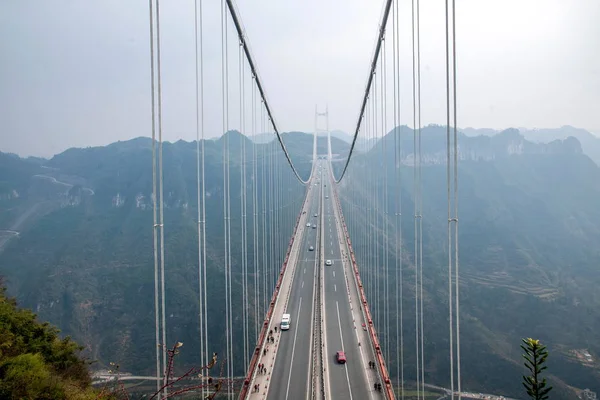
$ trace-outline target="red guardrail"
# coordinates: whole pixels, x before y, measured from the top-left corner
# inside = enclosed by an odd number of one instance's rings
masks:
[[[292,236],[290,240],[286,254],[279,276],[274,293],[273,293],[267,313],[257,341],[254,353],[251,359],[246,377],[240,393],[239,399],[245,399],[248,393],[248,390],[250,386],[260,354],[261,349],[267,336],[267,332],[269,324],[277,298],[279,294],[283,277],[286,270],[287,264],[298,228],[300,220],[308,198],[308,189],[294,228]]]
[[[347,242],[356,282],[358,286],[361,302],[368,324],[368,332],[371,338],[372,344],[375,351],[375,355],[384,385],[385,394],[388,400],[393,400],[395,397],[391,382],[385,363],[377,335],[366,297],[356,261],[350,238],[345,221],[338,195],[337,190],[334,190],[334,197],[338,208],[345,237]]]

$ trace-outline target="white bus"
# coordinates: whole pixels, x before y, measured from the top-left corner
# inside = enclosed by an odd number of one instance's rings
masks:
[[[280,326],[281,330],[289,330],[291,321],[291,317],[290,314],[283,314]]]

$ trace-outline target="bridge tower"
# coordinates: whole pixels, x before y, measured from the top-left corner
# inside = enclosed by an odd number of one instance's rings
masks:
[[[329,128],[328,110],[328,106],[326,106],[325,112],[319,112],[317,106],[315,106],[315,134],[314,153],[316,156],[316,139],[319,134],[326,134],[327,140],[327,159],[330,161],[332,157],[331,146],[331,138]],[[325,119],[325,128],[319,128],[319,117],[320,117]]]

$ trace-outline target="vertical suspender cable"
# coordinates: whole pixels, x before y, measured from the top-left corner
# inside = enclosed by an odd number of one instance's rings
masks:
[[[394,2],[393,24],[394,28],[393,36],[394,58],[394,134],[395,161],[394,159],[397,194],[397,200],[395,213],[396,217],[395,225],[396,229],[395,254],[396,284],[396,354],[398,383],[397,386],[401,392],[401,398],[404,399],[404,360],[403,337],[403,288],[402,253],[402,196],[401,159],[402,155],[401,148],[402,139],[400,125],[400,78],[399,74],[400,66],[399,35],[399,0]]]
[[[457,118],[456,101],[456,61],[455,2],[452,1],[451,19],[452,29],[452,82],[450,78],[450,24],[449,20],[450,14],[448,0],[446,0],[446,84],[447,120],[447,153],[448,223],[448,259],[449,293],[450,337],[452,338],[454,326],[452,307],[453,300],[455,301],[456,347],[457,392],[454,391],[454,359],[453,355],[454,345],[451,340],[450,345],[451,373],[451,383],[452,399],[457,394],[458,398],[462,399],[460,371],[460,327],[459,304],[459,261],[458,232],[458,150],[456,122]],[[454,279],[455,298],[452,300],[452,279]],[[450,94],[452,91],[452,125],[451,118]],[[450,130],[452,126],[452,141]]]
[[[421,397],[425,400],[424,359],[424,330],[423,293],[423,233],[422,222],[423,218],[422,214],[423,210],[422,181],[422,155],[421,114],[421,75],[420,40],[420,1],[417,0],[417,74],[418,78],[417,82],[418,100],[418,139],[419,143],[418,170],[419,210],[419,247],[420,283],[420,345],[421,349],[420,353],[421,357],[421,387],[422,393]]]
[[[160,38],[160,9],[159,0],[156,0],[156,38],[157,42],[156,46],[157,54],[157,96],[158,100],[157,104],[158,118],[158,144],[159,148],[158,153],[159,197],[159,219],[160,241],[160,265],[159,263],[161,287],[160,291],[161,299],[161,311],[162,339],[163,351],[162,358],[164,369],[167,365],[166,342],[166,320],[165,309],[166,305],[165,294],[165,273],[164,250],[164,207],[163,196],[164,192],[163,187],[163,153],[162,130],[162,106],[161,83],[161,71]],[[167,387],[164,390],[164,396],[168,395]],[[165,370],[165,380],[167,375]]]
[[[204,359],[205,363],[209,363],[208,340],[208,305],[207,282],[207,261],[206,238],[206,200],[205,145],[206,144],[203,117],[201,120],[201,163],[202,185],[201,189],[202,205],[202,276],[203,307],[204,329]],[[204,97],[203,62],[203,31],[201,25],[200,34],[200,55],[201,59],[200,68],[200,80],[201,84],[200,101],[203,116]],[[200,21],[202,21],[202,0],[200,0]]]
[[[223,199],[222,203],[223,211],[223,229],[224,251],[224,256],[223,260],[225,284],[224,289],[226,303],[225,308],[226,314],[225,319],[226,327],[225,331],[226,347],[226,353],[227,375],[229,372],[229,355],[230,357],[228,336],[229,328],[228,321],[229,323],[228,313],[229,309],[228,304],[228,286],[227,271],[228,267],[227,262],[227,211],[226,160],[226,154],[227,148],[226,144],[227,136],[227,125],[225,107],[226,109],[226,79],[225,75],[226,55],[227,51],[225,41],[225,22],[224,1],[221,0],[221,7],[220,11],[221,23],[221,67],[222,121],[222,149]]]
[[[402,391],[401,399],[404,400],[404,346],[403,311],[403,290],[404,286],[403,279],[403,240],[402,217],[402,147],[400,102],[400,79],[399,75],[400,67],[400,47],[399,32],[400,28],[399,17],[399,0],[396,1],[397,27],[397,40],[396,44],[398,57],[398,79],[397,83],[398,109],[398,137],[399,141],[398,152],[398,195],[399,203],[398,205],[399,219],[398,223],[399,227],[399,257],[399,275],[400,281],[399,283],[400,291],[399,295],[400,299],[400,311],[399,315],[400,319],[400,375],[401,383],[400,387]]]
[[[397,1],[394,0],[392,14],[392,65],[393,87],[393,123],[394,145],[394,168],[395,178],[394,183],[398,191],[398,151],[397,128],[398,124],[397,105],[397,56]],[[395,277],[394,281],[395,287],[396,328],[396,360],[397,382],[397,387],[401,389],[400,380],[400,355],[399,332],[399,288],[398,284],[399,280],[399,249],[398,236],[399,232],[398,223],[398,207],[399,197],[397,192],[394,210],[394,245]]]
[[[415,3],[416,0],[412,0],[412,36],[413,88],[413,155],[414,163],[413,167],[414,191],[414,253],[415,275],[415,335],[416,357],[416,377],[417,399],[420,399],[420,372],[419,339],[419,309],[418,304],[419,292],[418,288],[419,266],[419,236],[418,229],[419,207],[418,172],[418,143],[417,109],[417,103],[416,98],[417,94],[416,85],[416,62],[415,43],[416,39],[415,28],[415,14],[416,10]]]
[[[388,229],[388,172],[387,149],[387,131],[388,133],[387,124],[387,60],[384,41],[382,56],[383,80],[384,80],[383,89],[383,94],[382,96],[384,100],[383,107],[382,153],[382,159],[384,164],[383,207],[383,225],[384,255],[384,321],[385,343],[385,358],[389,363],[389,349],[390,345],[389,332],[390,327],[389,296],[389,258],[388,254],[389,250]]]
[[[460,325],[459,302],[459,259],[458,212],[458,153],[457,130],[457,110],[456,77],[456,23],[455,0],[452,0],[452,30],[453,52],[453,95],[454,129],[454,198],[455,246],[455,285],[456,307],[456,337],[457,349],[456,353],[457,359],[457,387],[459,400],[462,398],[461,385],[461,372],[460,349]]]
[[[373,169],[368,169],[369,174],[365,176],[367,180],[366,185],[368,188],[365,205],[367,214],[367,225],[368,223],[370,233],[367,242],[367,251],[365,257],[365,261],[367,264],[367,272],[369,276],[369,298],[374,299],[375,293],[374,286],[373,265],[372,250],[375,231],[374,230],[372,214],[374,193],[375,174]],[[375,105],[375,96],[376,79],[373,79],[373,87],[370,100],[370,109],[369,111],[370,123],[368,139],[369,147],[369,162],[373,162],[371,154],[374,148],[373,144],[375,141],[374,131],[375,133],[375,118],[376,114]],[[376,310],[373,305],[371,311],[374,316]]]
[[[156,101],[155,97],[154,34],[153,0],[149,0],[150,30],[150,49],[151,61],[150,65],[151,75],[151,111],[152,121],[151,125],[152,129],[152,163],[153,185],[152,199],[153,201],[153,231],[154,265],[154,278],[155,282],[154,289],[155,327],[156,357],[156,391],[160,391],[162,370],[161,365],[161,357],[162,347],[160,341],[160,328],[159,317],[160,313],[159,304],[159,274],[158,251],[158,235],[157,231],[158,227],[157,216],[157,192],[156,149]],[[162,398],[159,392],[158,399]]]
[[[369,207],[370,197],[368,197],[368,193],[373,193],[370,189],[370,185],[372,181],[370,178],[371,170],[365,168],[363,173],[358,175],[365,178],[365,196],[362,196],[361,207],[361,211],[364,216],[367,229],[367,235],[363,235],[363,251],[361,254],[360,265],[362,265],[363,272],[363,276],[366,277],[366,283],[367,295],[369,299],[372,299],[371,285],[372,281],[370,271],[370,262],[369,258],[370,254],[369,250],[370,248],[371,233],[370,218],[370,211]],[[369,99],[365,114],[366,127],[365,132],[367,147],[370,143],[371,123],[371,113],[372,101]],[[369,151],[365,156],[368,161],[369,155]]]
[[[230,239],[229,218],[230,220],[229,165],[229,155],[228,98],[228,52],[227,29],[227,17],[224,0],[221,0],[221,34],[222,78],[222,96],[223,118],[222,122],[223,128],[223,189],[224,239],[224,259],[226,323],[226,360],[227,380],[229,381],[232,376],[232,363],[233,365],[231,342],[232,329],[231,322],[231,299],[230,282],[231,272]],[[231,385],[227,384],[227,390],[228,396],[231,392]]]
[[[447,169],[447,204],[448,224],[447,228],[448,240],[448,284],[449,318],[450,363],[450,382],[451,398],[454,399],[455,392],[454,389],[454,356],[453,352],[454,348],[453,339],[453,322],[452,269],[453,265],[452,260],[452,225],[451,202],[451,162],[450,110],[450,81],[449,58],[449,29],[448,0],[446,0],[445,5],[446,17],[445,21],[446,25],[446,110],[447,118],[446,123]]]
[[[267,281],[268,273],[267,250],[266,246],[267,242],[266,229],[266,196],[267,198],[266,185],[267,181],[266,176],[266,161],[268,144],[262,145],[262,170],[261,189],[262,219],[262,253],[263,257],[262,268],[263,284],[262,288],[263,306],[262,314],[265,315],[267,308]],[[264,114],[264,107],[261,106],[261,132],[265,133]]]
[[[450,155],[451,148],[450,137],[450,60],[449,40],[448,0],[446,0],[446,92],[446,182],[448,201],[448,312],[449,316],[448,321],[449,325],[450,345],[450,386],[451,398],[454,399],[454,331],[454,318],[452,310],[452,303],[453,299],[452,292],[452,213],[451,209],[452,205],[452,199],[450,194],[452,189],[450,175],[452,159]]]
[[[370,248],[368,260],[369,260],[369,269],[371,276],[371,288],[372,298],[375,298],[376,294],[376,284],[374,252],[375,237],[376,233],[374,217],[374,204],[376,192],[376,180],[375,171],[371,168],[371,188],[370,193],[374,193],[369,198],[369,203],[368,207],[369,211],[369,225],[372,232],[369,239],[369,244]],[[372,125],[371,138],[371,152],[374,153],[376,149],[377,131],[376,127],[377,119],[377,110],[376,106],[377,92],[376,87],[377,89],[376,76],[373,80],[373,89],[372,106],[373,108],[371,116]],[[377,300],[373,306],[373,315],[375,315],[377,310]]]
[[[230,380],[233,378],[234,364],[233,331],[232,292],[232,274],[231,229],[231,200],[230,167],[230,159],[231,155],[230,144],[230,135],[227,135],[226,145],[227,149],[226,153],[227,157],[226,172],[227,184],[227,236],[228,240],[227,244],[228,268],[228,280],[229,322],[229,343],[230,353],[228,394],[233,394],[233,387]],[[229,64],[227,61],[226,66],[226,93],[227,131],[229,131]],[[226,51],[229,52],[227,29],[227,15],[225,12]]]
[[[253,244],[254,280],[254,300],[255,336],[255,340],[258,340],[260,326],[262,322],[260,316],[260,281],[259,276],[260,272],[259,263],[259,237],[258,214],[258,185],[259,181],[258,177],[257,156],[257,147],[255,137],[252,143],[253,157],[253,170],[252,174],[253,178],[253,185],[252,189],[253,193]],[[253,138],[256,134],[256,86],[253,78],[252,87],[252,130]]]
[[[269,287],[269,294],[271,294],[274,287],[275,277],[275,267],[274,234],[274,225],[276,222],[276,218],[274,210],[274,193],[275,193],[273,180],[274,178],[274,168],[273,161],[275,149],[275,141],[272,141],[273,145],[269,146],[269,166],[268,170],[269,176],[269,189],[268,193],[269,207],[269,266],[271,271]]]
[[[247,266],[248,262],[247,253],[247,222],[246,209],[247,205],[246,192],[246,142],[247,138],[245,135],[245,91],[243,54],[241,44],[238,50],[239,62],[240,106],[240,132],[242,133],[241,160],[241,180],[241,209],[242,217],[241,224],[242,244],[241,248],[242,252],[242,298],[243,306],[242,310],[243,322],[243,359],[244,371],[248,368],[249,345],[248,322],[249,315],[248,286],[248,276]]]
[[[198,222],[197,226],[198,230],[198,273],[199,315],[200,347],[200,366],[206,365],[207,361],[205,357],[205,334],[206,328],[204,311],[205,301],[203,297],[205,294],[205,270],[206,264],[202,262],[205,255],[204,237],[203,233],[205,225],[205,210],[204,205],[205,201],[204,190],[204,165],[203,154],[204,150],[203,89],[203,64],[202,19],[202,0],[195,0],[195,78],[196,90],[195,94],[196,106],[196,151],[197,173],[197,190]],[[206,394],[206,388],[202,386],[201,393],[204,398]],[[202,133],[202,157],[200,147],[200,136]]]
[[[380,315],[380,308],[381,302],[379,286],[380,279],[379,270],[379,209],[378,205],[380,196],[379,191],[380,189],[376,170],[374,178],[374,192],[375,194],[373,206],[374,232],[374,244],[373,248],[374,254],[375,289],[376,301],[375,305],[376,315],[376,323],[379,330],[381,320]],[[373,150],[373,154],[377,157],[376,152],[381,144],[379,136],[380,132],[380,120],[379,107],[380,103],[379,94],[382,90],[378,84],[374,97],[376,109],[374,114],[375,126],[375,138]],[[377,75],[381,79],[381,73]],[[376,162],[380,161],[376,159]]]
[[[205,142],[206,144],[204,128],[202,124],[201,139],[202,143],[201,148],[201,159],[202,181],[202,231],[202,263],[203,267],[202,276],[203,283],[202,287],[203,291],[203,305],[204,331],[204,359],[207,364],[209,361],[208,344],[209,340],[208,331],[208,318],[207,273],[207,261],[206,238],[206,195],[205,162]],[[204,95],[203,90],[201,93],[201,103],[203,108],[204,101],[203,97]],[[203,71],[201,71],[201,82],[203,82]]]

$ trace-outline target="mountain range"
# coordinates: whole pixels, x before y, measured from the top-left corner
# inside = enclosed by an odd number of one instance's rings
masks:
[[[519,346],[521,337],[537,337],[550,347],[549,372],[555,388],[552,398],[573,398],[573,388],[600,390],[597,358],[600,348],[594,339],[600,329],[599,269],[600,213],[600,171],[576,136],[537,144],[515,129],[472,137],[472,130],[459,134],[459,224],[463,389],[520,397],[523,370]],[[97,369],[117,361],[125,372],[151,374],[154,354],[154,276],[152,252],[152,140],[140,138],[100,147],[68,150],[48,160],[23,158],[0,152],[0,273],[6,277],[9,294],[85,346]],[[266,223],[278,218],[278,232],[258,232],[259,248],[273,248],[254,266],[253,233],[248,233],[248,256],[252,290],[255,272],[268,278],[258,292],[270,293],[305,190],[292,176],[275,142],[263,144],[249,140],[237,132],[229,132],[220,139],[205,142],[207,208],[210,350],[224,354],[223,165],[223,146],[229,145],[232,224],[232,280],[236,319],[241,318],[241,209],[241,167],[246,166],[246,184],[258,180],[257,209],[278,210],[264,214]],[[198,363],[198,291],[196,143],[181,141],[164,145],[166,295],[169,325],[168,340],[185,343],[178,369]],[[353,210],[387,194],[389,204],[395,204],[397,193],[401,193],[406,305],[414,294],[413,164],[412,129],[399,126],[378,143],[358,149],[339,191],[361,266],[373,265],[366,245],[383,233],[370,226],[373,220]],[[445,127],[434,125],[422,128],[425,343],[426,382],[448,387],[449,374],[447,297]],[[303,179],[309,176],[313,135],[296,132],[284,134],[284,140]],[[404,315],[406,380],[414,379],[414,308],[407,307]],[[260,323],[263,294],[251,301],[251,326]],[[393,232],[393,210],[378,210],[378,222]],[[333,151],[344,157],[350,144],[339,135],[332,138]],[[370,305],[380,316],[385,302],[394,301],[370,292]],[[235,373],[242,373],[243,343],[235,341]],[[394,329],[387,337],[378,329],[390,355],[396,354]],[[270,204],[267,194],[277,188],[282,194],[278,204]],[[377,246],[380,257],[395,265],[394,255]],[[395,164],[394,137],[401,146],[400,163]],[[397,164],[401,168],[401,186],[391,176]],[[398,366],[394,356],[387,360],[393,377]],[[326,154],[326,140],[319,138],[318,153]],[[252,174],[253,150],[257,152],[257,175]],[[395,327],[398,316],[391,307],[390,326]],[[395,282],[392,274],[378,277],[380,282]],[[580,359],[584,351],[590,352],[593,362]],[[376,278],[365,276],[365,285],[373,285]],[[251,227],[255,218],[248,213],[247,222]],[[255,201],[247,199],[248,211]],[[341,163],[333,165],[339,174]]]
[[[569,137],[574,137],[580,142],[583,152],[598,164],[600,164],[600,137],[584,129],[572,127],[567,125],[559,128],[549,129],[536,129],[518,128],[519,132],[528,140],[535,143],[548,143],[557,140],[563,140]],[[461,130],[466,136],[494,136],[502,131],[491,129],[482,129],[466,128]]]
[[[551,398],[575,398],[573,387],[600,390],[597,358],[600,348],[594,339],[600,330],[598,286],[600,282],[600,252],[595,244],[600,238],[600,169],[582,150],[578,140],[572,137],[547,143],[529,142],[516,130],[510,129],[491,136],[470,137],[459,133],[459,227],[462,365],[463,388],[486,393],[497,393],[520,398],[522,366],[520,338],[533,337],[548,345],[550,356],[548,370],[555,388]],[[402,213],[402,246],[404,270],[403,292],[408,300],[403,313],[405,367],[405,379],[415,380],[414,247],[414,163],[412,130],[402,127],[387,135],[371,152],[357,155],[339,189],[350,232],[360,265],[367,266],[362,274],[365,287],[371,287],[371,297],[379,298],[373,288],[390,285],[390,299],[379,293],[380,303],[369,301],[376,315],[381,315],[384,302],[390,303],[390,354],[396,354],[395,269],[387,276],[369,271],[370,266],[381,266],[386,257],[384,227],[387,226],[387,243],[394,243],[395,213]],[[447,211],[445,127],[432,125],[422,129],[423,244],[425,329],[425,381],[449,387]],[[393,134],[401,145],[400,179],[396,181]],[[388,205],[396,204],[399,192],[403,210],[384,209],[382,200],[387,194]],[[382,319],[375,316],[380,336],[385,336]],[[395,255],[390,247],[387,254],[389,265],[395,265]],[[371,210],[371,218],[356,209]],[[390,358],[392,373],[398,367]],[[587,352],[592,355],[589,363],[583,355]]]

